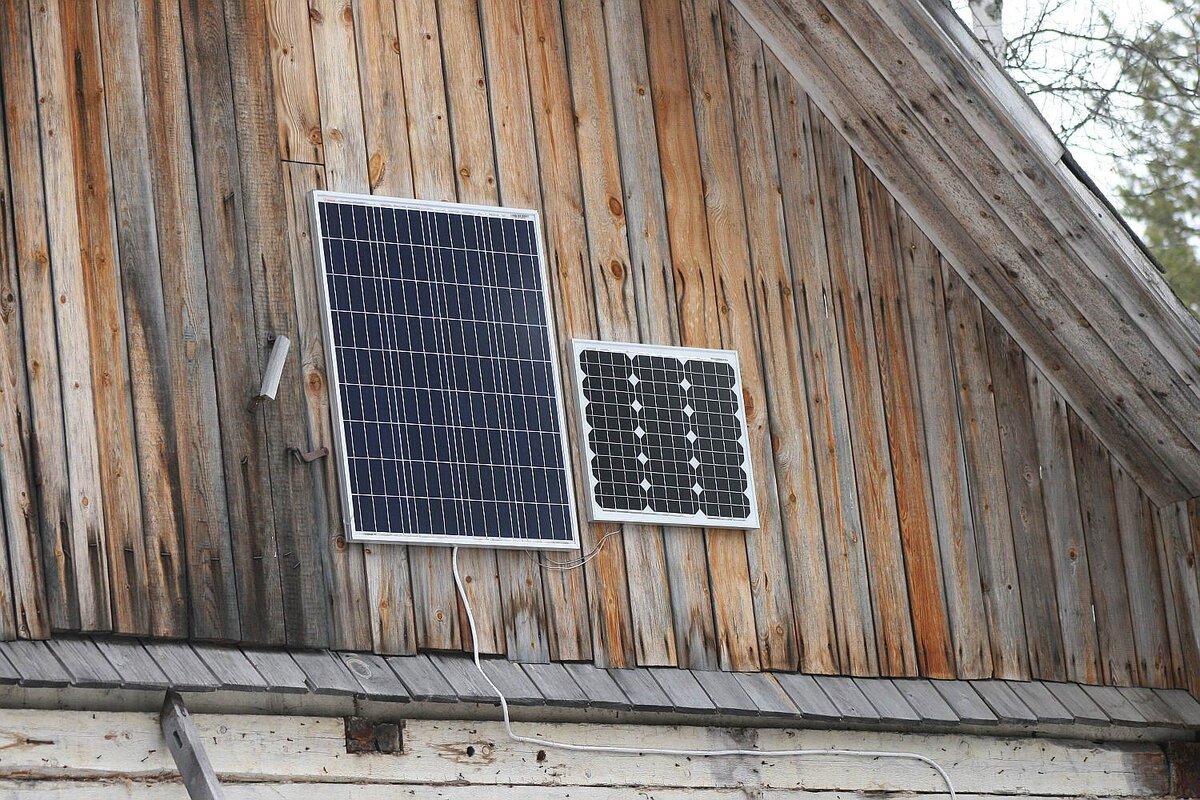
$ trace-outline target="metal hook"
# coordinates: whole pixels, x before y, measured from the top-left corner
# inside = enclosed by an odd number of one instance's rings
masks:
[[[298,463],[305,464],[309,463],[329,455],[329,451],[327,447],[321,447],[313,451],[305,452],[297,447],[291,447],[287,450],[295,459]]]

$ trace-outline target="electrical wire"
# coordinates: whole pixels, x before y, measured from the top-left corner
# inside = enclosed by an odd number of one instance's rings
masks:
[[[918,753],[843,749],[807,749],[785,750],[733,749],[698,750],[630,747],[565,743],[519,735],[513,730],[507,699],[481,666],[475,618],[464,588],[458,566],[458,546],[452,551],[452,568],[456,587],[466,613],[472,638],[473,659],[476,668],[499,700],[506,732],[511,740],[544,748],[572,751],[601,752],[634,755],[660,755],[677,757],[760,756],[789,757],[824,756],[901,759],[918,761],[927,765],[937,772],[946,785],[950,800],[956,800],[956,792],[951,778],[942,766],[933,759]]]
[[[541,561],[535,556],[529,553],[529,557],[543,569],[565,571],[576,569],[585,565],[599,555],[608,539],[621,531],[617,528],[604,535],[590,552],[574,559],[556,560],[546,557]]]

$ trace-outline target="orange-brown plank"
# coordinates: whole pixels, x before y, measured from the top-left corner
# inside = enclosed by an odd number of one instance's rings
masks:
[[[750,595],[754,623],[757,633],[757,654],[730,648],[730,665],[737,670],[751,668],[794,669],[800,658],[789,576],[778,568],[787,561],[774,467],[769,414],[767,406],[754,300],[756,291],[749,247],[746,214],[724,35],[724,24],[719,0],[686,0],[682,5],[705,198],[723,347],[739,352],[749,448],[748,458],[755,472],[760,528],[738,535],[709,535],[709,549],[722,548],[720,562],[740,565],[745,558],[748,577],[746,592]]]
[[[97,425],[97,407],[113,411],[111,386],[94,385],[96,375],[109,365],[94,362],[92,350],[93,314],[89,314],[90,288],[82,247],[81,210],[75,169],[77,132],[72,113],[74,52],[68,53],[62,30],[72,12],[59,2],[30,2],[28,9],[37,87],[49,261],[58,352],[58,357],[70,492],[67,513],[68,557],[73,560],[70,590],[78,596],[80,630],[109,631],[112,621],[105,511],[109,509],[121,520],[120,512],[128,509],[127,482],[112,488],[118,495],[113,505],[106,505],[104,482],[113,464]]]
[[[882,674],[903,675],[916,674],[917,665],[911,612],[905,575],[899,521],[878,366],[879,358],[871,313],[867,272],[864,254],[852,151],[824,117],[814,122],[814,142],[833,294],[829,298],[839,332],[854,462],[879,656],[879,669]]]
[[[941,267],[936,248],[903,210],[897,208],[901,276],[906,286],[912,347],[909,353],[915,372],[925,438],[947,610],[950,625],[957,677],[978,678],[992,675],[990,640],[979,570],[978,547],[965,470],[964,443],[955,391],[954,365],[950,350]]]
[[[272,77],[278,134],[278,150],[283,160],[316,163],[323,163],[323,139],[312,41],[310,33],[310,8],[307,0],[268,0],[266,6]]]
[[[768,58],[786,224],[793,296],[799,321],[799,341],[807,378],[809,410],[818,483],[836,635],[835,669],[852,674],[877,674],[878,658],[856,490],[837,329],[830,304],[832,293],[816,162],[812,138],[812,110],[808,99],[777,59]]]
[[[854,159],[864,246],[871,291],[870,295],[895,488],[897,509],[920,674],[932,677],[948,678],[956,676],[953,649],[943,590],[931,484],[914,362],[915,350],[926,344],[913,342],[909,337],[910,312],[904,286],[903,261],[898,258],[899,234],[894,202],[888,192],[859,159]]]
[[[365,140],[370,192],[390,196],[412,196],[413,189],[402,73],[395,7],[393,0],[363,0],[354,4],[360,86],[360,98],[365,127]]]
[[[1024,680],[1030,676],[1027,643],[1013,541],[1012,526],[1007,500],[1007,487],[1001,459],[997,458],[1001,448],[981,306],[966,284],[943,261],[942,273],[948,329],[951,341],[960,413],[959,422],[965,447],[965,466],[978,547],[979,569],[988,617],[994,676]]]

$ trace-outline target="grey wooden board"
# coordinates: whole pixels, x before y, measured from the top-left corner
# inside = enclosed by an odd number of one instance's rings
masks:
[[[814,680],[836,706],[843,719],[856,721],[877,722],[881,720],[880,715],[858,687],[852,678],[836,676],[814,675]]]
[[[19,641],[0,642],[0,652],[16,670],[20,676],[19,685],[33,688],[40,687],[60,687],[70,685],[71,677],[44,643],[40,641],[19,640]]]
[[[796,706],[803,717],[818,720],[840,720],[842,715],[838,708],[823,691],[812,676],[792,673],[778,673],[775,678]]]
[[[571,662],[562,664],[566,670],[586,696],[590,707],[623,710],[632,708],[632,704],[608,671],[587,663]]]
[[[704,670],[691,673],[720,713],[758,715],[758,707],[742,688],[734,673]]]
[[[292,652],[293,659],[305,674],[306,683],[314,694],[333,695],[353,695],[362,692],[361,687],[338,657],[325,650],[298,650]]]
[[[1118,690],[1151,725],[1167,727],[1188,727],[1187,723],[1180,714],[1151,689],[1142,687],[1119,687]]]
[[[774,676],[768,673],[732,673],[735,679],[757,707],[760,715],[787,718],[799,716],[799,710],[776,680]]]
[[[458,695],[426,655],[394,656],[384,658],[389,666],[405,685],[414,701],[452,703],[458,701]]]
[[[94,639],[96,645],[121,678],[122,686],[127,688],[160,689],[170,688],[171,684],[167,676],[141,644],[137,640],[117,639]]]
[[[607,670],[611,676],[634,706],[640,710],[653,711],[669,711],[673,708],[670,699],[659,685],[645,669],[614,669]]]
[[[1038,720],[1037,715],[1027,707],[1005,682],[997,680],[975,680],[970,682],[972,686],[1002,722],[1021,724],[1036,724]]]
[[[1110,718],[1096,702],[1077,683],[1043,682],[1044,686],[1058,699],[1072,716],[1076,723],[1090,725],[1107,725],[1111,723]]]
[[[929,680],[916,678],[912,679],[892,679],[892,683],[912,708],[925,722],[935,724],[955,724],[961,722],[959,717]]]
[[[365,653],[340,653],[340,657],[351,674],[358,682],[367,696],[373,699],[400,702],[408,701],[411,697],[407,689],[382,656]]]
[[[86,688],[118,688],[121,684],[121,676],[111,665],[100,652],[95,643],[87,639],[62,637],[47,640],[46,644],[70,674],[73,685]]]
[[[20,674],[3,653],[4,652],[0,652],[0,684],[18,684],[21,678]]]
[[[248,691],[267,690],[268,686],[266,681],[257,671],[238,647],[207,644],[194,644],[193,648],[218,681],[221,688],[236,691]]]
[[[459,699],[464,702],[493,703],[499,702],[493,689],[488,685],[471,660],[461,657],[442,654],[430,654],[429,658],[431,662],[443,676]]]
[[[998,718],[968,682],[956,680],[936,680],[931,682],[938,692],[964,723],[985,725],[998,723]]]
[[[286,651],[261,648],[242,647],[242,652],[266,682],[268,691],[287,693],[304,693],[308,692],[304,674]]]
[[[481,662],[482,667],[489,677],[497,686],[508,702],[515,705],[543,705],[546,701],[542,694],[519,665],[506,659],[488,659]]]
[[[1200,702],[1186,691],[1178,689],[1155,689],[1154,691],[1166,702],[1185,723],[1191,727],[1200,728]]]
[[[1148,722],[1125,697],[1121,692],[1114,687],[1106,686],[1083,686],[1084,691],[1099,705],[1115,724],[1131,726],[1145,726]]]
[[[143,647],[164,673],[175,691],[188,692],[212,691],[220,687],[220,683],[192,648],[185,642],[142,641]]]
[[[160,725],[165,743],[174,760],[187,793],[191,800],[225,800],[225,795],[205,750],[204,741],[192,722],[191,717],[178,694],[174,692],[167,692],[160,716]]]
[[[544,697],[547,703],[572,707],[585,707],[589,704],[587,696],[561,664],[560,663],[527,663],[520,665]]]
[[[703,689],[690,670],[674,668],[648,668],[652,675],[667,695],[676,711],[688,713],[710,713],[716,710],[716,706]]]
[[[921,715],[917,713],[890,681],[880,678],[869,678],[867,679],[851,679],[878,714],[882,721],[897,723],[910,723],[923,721]]]
[[[1050,691],[1041,681],[1006,681],[1006,683],[1024,704],[1035,713],[1040,723],[1047,724],[1071,724],[1074,720],[1074,716]]]

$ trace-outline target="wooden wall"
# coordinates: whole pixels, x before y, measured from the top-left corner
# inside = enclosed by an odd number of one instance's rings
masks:
[[[345,543],[332,460],[301,464],[288,453],[331,444],[305,195],[314,188],[542,209],[560,335],[738,349],[742,359],[763,529],[749,533],[626,525],[583,570],[562,571],[526,552],[465,550],[463,561],[485,651],[531,660],[871,674],[1061,679],[1200,688],[1200,505],[1154,508],[725,0],[223,0],[131,3],[101,0],[0,0],[4,129],[0,194],[0,496],[6,547],[0,555],[0,636],[39,637],[66,630],[405,652],[469,647],[445,549]],[[275,334],[296,341],[277,400],[247,412]],[[587,549],[612,527],[595,524],[582,533]]]

